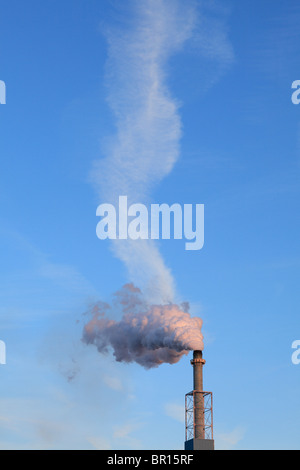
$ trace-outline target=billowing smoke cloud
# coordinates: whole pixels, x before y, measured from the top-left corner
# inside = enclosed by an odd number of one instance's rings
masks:
[[[123,289],[115,294],[115,301],[113,306],[100,302],[92,306],[87,313],[91,316],[90,321],[84,326],[83,341],[87,344],[94,344],[100,353],[108,353],[112,348],[116,361],[129,363],[135,362],[147,368],[156,367],[163,363],[173,364],[179,361],[182,356],[192,350],[203,350],[203,337],[201,333],[202,319],[192,316],[188,312],[188,304],[176,305],[172,304],[164,305],[149,305],[144,301],[140,290],[131,284],[126,284]],[[120,321],[116,321],[106,316],[117,310],[122,312],[122,317]]]

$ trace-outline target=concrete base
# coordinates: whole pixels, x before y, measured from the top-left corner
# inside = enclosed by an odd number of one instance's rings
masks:
[[[187,441],[185,441],[185,450],[214,450],[214,440],[202,439],[191,439]]]

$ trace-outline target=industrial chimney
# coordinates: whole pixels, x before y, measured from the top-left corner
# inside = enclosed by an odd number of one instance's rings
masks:
[[[203,358],[202,351],[198,350],[193,352],[193,358],[191,361],[193,368],[193,391],[186,394],[185,401],[185,413],[186,433],[185,450],[214,450],[212,408],[212,393],[203,391],[203,367],[206,361]]]

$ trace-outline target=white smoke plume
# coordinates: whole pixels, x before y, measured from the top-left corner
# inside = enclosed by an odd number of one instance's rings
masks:
[[[188,312],[188,304],[176,305],[172,304],[164,305],[149,305],[144,301],[140,290],[132,284],[126,284],[123,289],[115,294],[115,301],[113,306],[100,302],[92,306],[87,313],[92,319],[84,326],[83,341],[87,344],[94,344],[100,353],[108,353],[112,348],[116,361],[129,363],[136,362],[147,369],[156,367],[163,363],[173,364],[178,362],[182,356],[193,350],[203,350],[203,337],[201,333],[202,319],[192,316]],[[106,317],[113,309],[122,311],[122,317],[119,322]]]
[[[105,32],[108,43],[107,79],[108,101],[115,117],[116,127],[116,134],[105,147],[105,158],[95,163],[92,173],[93,184],[102,201],[117,205],[119,195],[127,195],[129,204],[137,202],[148,203],[151,188],[170,173],[179,156],[179,144],[181,136],[181,121],[178,111],[178,104],[169,92],[166,82],[166,71],[169,58],[180,49],[193,32],[195,17],[194,3],[190,0],[184,2],[176,0],[129,0],[126,4],[126,23]],[[139,282],[148,297],[158,302],[170,302],[174,300],[174,281],[169,269],[165,265],[157,247],[152,240],[118,240],[112,243],[114,252],[128,267],[130,279]]]
[[[103,148],[103,159],[95,162],[91,175],[91,180],[101,201],[111,203],[117,206],[119,196],[127,195],[129,204],[149,202],[151,190],[171,172],[180,155],[180,142],[182,135],[182,125],[179,109],[180,105],[172,95],[168,86],[168,70],[170,58],[184,48],[188,42],[196,56],[194,60],[201,71],[200,80],[205,88],[204,81],[214,83],[233,60],[233,52],[228,37],[226,25],[226,11],[222,2],[207,0],[120,0],[116,2],[118,15],[115,26],[106,28],[105,33],[108,45],[108,57],[106,67],[106,77],[108,100],[115,122],[116,132]],[[112,242],[113,251],[117,257],[125,263],[131,280],[138,282],[149,299],[159,303],[173,302],[175,297],[175,288],[172,274],[164,262],[155,242],[148,240],[118,240]]]
[[[105,30],[108,44],[107,77],[108,102],[115,120],[116,132],[106,144],[103,153],[103,159],[95,162],[91,175],[93,185],[101,202],[114,204],[117,208],[119,196],[128,196],[128,205],[135,203],[147,204],[150,200],[151,190],[171,172],[179,157],[182,126],[178,103],[167,86],[169,59],[183,48],[187,41],[192,40],[201,57],[214,62],[223,62],[227,65],[232,59],[232,53],[222,21],[222,14],[218,9],[218,1],[202,0],[123,0],[117,2],[119,15],[115,27]],[[112,349],[117,361],[135,362],[147,368],[155,367],[162,363],[175,363],[190,350],[203,349],[203,338],[201,332],[202,321],[198,318],[191,318],[186,305],[176,305],[174,279],[153,240],[113,240],[112,245],[114,253],[127,267],[130,279],[142,287],[143,294],[130,283],[119,292],[113,306],[100,302],[91,307],[89,313],[92,317],[84,327],[83,342],[96,346],[102,354]],[[121,310],[122,319],[118,321],[113,319],[115,312]],[[210,80],[214,82],[217,75],[215,70]],[[205,73],[210,75],[204,64]]]
[[[108,100],[115,122],[116,132],[103,148],[103,160],[96,161],[90,176],[95,189],[102,202],[117,205],[119,196],[127,195],[129,204],[149,202],[151,190],[171,172],[180,155],[180,142],[182,135],[182,125],[179,109],[180,104],[171,94],[168,84],[168,70],[170,58],[184,48],[189,40],[193,50],[197,50],[199,55],[195,59],[200,66],[201,59],[220,65],[220,70],[232,60],[232,49],[227,37],[227,32],[224,26],[224,5],[206,0],[120,0],[116,2],[118,15],[114,26],[106,27],[105,34],[108,45],[108,57],[106,67],[106,77]],[[127,267],[130,279],[139,284],[147,298],[158,303],[175,302],[175,288],[173,276],[164,262],[157,246],[152,240],[118,240],[112,242],[113,252]],[[205,70],[200,71],[202,75],[210,73],[211,77],[210,81],[214,82],[219,74],[214,68],[204,66]]]

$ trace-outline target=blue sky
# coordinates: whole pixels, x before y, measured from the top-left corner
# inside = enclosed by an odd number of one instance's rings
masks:
[[[0,5],[0,77],[7,85],[7,104],[0,107],[0,229],[1,251],[0,278],[0,337],[7,345],[7,364],[0,367],[0,449],[182,449],[184,438],[184,395],[192,389],[192,370],[187,356],[173,366],[166,364],[148,371],[135,364],[116,363],[111,355],[103,356],[81,342],[83,315],[92,301],[108,300],[122,285],[133,280],[119,252],[108,242],[96,239],[96,207],[106,198],[100,197],[90,179],[94,162],[104,158],[109,142],[116,137],[117,122],[107,97],[122,83],[107,73],[111,53],[107,43],[107,31],[119,31],[121,44],[139,20],[134,2],[99,0],[1,0]],[[300,79],[300,7],[294,2],[249,1],[185,2],[193,9],[196,20],[187,40],[170,56],[163,69],[170,96],[179,104],[178,113],[182,126],[178,158],[171,169],[147,194],[152,202],[205,204],[205,247],[199,252],[186,252],[183,241],[158,241],[157,247],[174,280],[177,300],[191,302],[191,314],[202,317],[205,346],[205,388],[214,393],[214,433],[218,449],[299,449],[300,392],[299,367],[291,364],[292,342],[300,338],[299,315],[299,217],[300,107],[291,104],[292,82]],[[169,1],[149,1],[150,8],[164,20]],[[169,34],[173,42],[179,39],[171,24]]]

